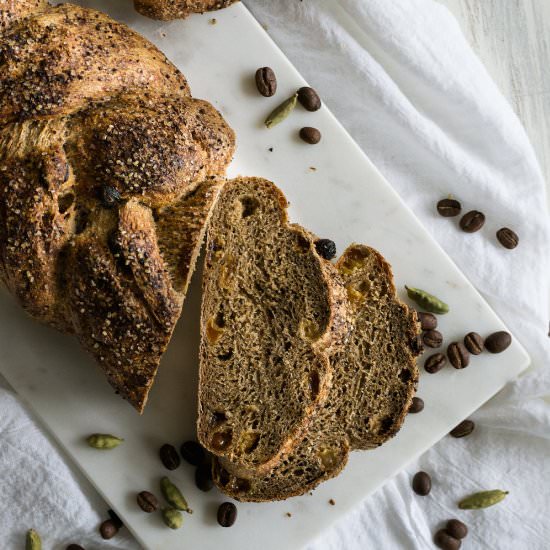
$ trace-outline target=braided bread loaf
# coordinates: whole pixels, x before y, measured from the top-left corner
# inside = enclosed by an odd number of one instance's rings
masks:
[[[138,12],[148,17],[163,20],[168,20],[187,17],[191,13],[201,13],[221,9],[229,6],[238,0],[134,0],[135,7]]]
[[[40,0],[0,0],[0,280],[32,317],[73,335],[97,359],[112,386],[142,412],[160,360],[178,319],[209,216],[223,182],[221,177],[234,152],[234,134],[218,112],[207,102],[192,98],[185,78],[154,46],[136,33],[96,11],[66,4],[53,7]]]

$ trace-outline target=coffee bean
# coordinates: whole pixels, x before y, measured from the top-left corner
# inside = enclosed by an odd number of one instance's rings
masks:
[[[474,210],[467,213],[461,218],[460,223],[460,227],[464,232],[471,233],[475,232],[482,228],[485,222],[485,216],[483,213]]]
[[[158,500],[155,495],[147,491],[141,491],[137,496],[137,502],[139,506],[143,511],[147,513],[151,513],[157,510],[159,506]]]
[[[418,318],[421,324],[421,327],[423,331],[433,330],[437,328],[438,324],[437,318],[434,314],[425,312],[417,312]]]
[[[437,204],[437,210],[440,215],[444,217],[453,217],[458,215],[461,211],[461,203],[454,199],[450,199],[448,198],[440,200]]]
[[[315,247],[318,254],[323,258],[327,260],[333,259],[337,255],[337,250],[335,242],[329,239],[318,239],[315,243]]]
[[[482,337],[478,333],[474,332],[469,332],[464,338],[464,344],[468,351],[474,355],[478,355],[481,354],[484,348],[484,341]]]
[[[110,508],[107,512],[110,518],[118,529],[119,529],[124,526],[123,522],[122,521],[116,513],[111,509]]]
[[[462,539],[466,537],[468,533],[468,528],[464,523],[457,519],[452,519],[447,522],[445,529],[448,535],[456,539]]]
[[[122,198],[120,192],[115,188],[111,186],[105,185],[101,188],[100,194],[103,206],[107,208],[112,208],[121,202]]]
[[[298,90],[298,101],[302,104],[304,108],[311,112],[319,110],[321,107],[321,101],[317,93],[313,88],[309,87],[303,87]]]
[[[83,547],[77,544],[71,544],[66,547],[66,550],[85,550]]]
[[[217,514],[217,519],[219,524],[223,527],[231,527],[235,523],[237,516],[237,508],[233,503],[225,502],[219,506]]]
[[[451,536],[443,529],[440,529],[434,536],[434,542],[437,547],[443,550],[458,550],[461,546],[461,541]]]
[[[468,366],[470,361],[470,355],[468,351],[462,343],[456,342],[452,342],[447,348],[447,355],[450,362],[455,369],[462,369]]]
[[[429,373],[433,374],[438,372],[446,365],[447,361],[446,356],[442,353],[437,353],[428,357],[424,365],[425,370]]]
[[[418,356],[423,353],[424,349],[424,346],[422,340],[422,336],[419,334],[413,338],[410,344],[411,349],[413,353],[417,356]]]
[[[104,521],[100,526],[99,530],[102,538],[108,540],[114,537],[118,533],[119,529],[113,520],[109,519]]]
[[[181,455],[185,461],[194,466],[198,466],[203,463],[206,459],[206,454],[202,446],[198,443],[194,441],[188,441],[183,443],[180,449]]]
[[[255,78],[257,88],[260,94],[265,97],[271,97],[276,94],[277,88],[277,80],[274,71],[269,67],[260,68],[256,71]]]
[[[508,249],[513,249],[517,247],[519,243],[519,237],[515,232],[508,228],[501,228],[497,233],[497,238],[500,243],[504,247]]]
[[[169,470],[174,470],[178,468],[181,464],[181,460],[179,455],[175,447],[169,444],[165,444],[159,449],[159,454],[161,461],[165,467]]]
[[[212,478],[212,470],[210,464],[202,464],[198,466],[195,472],[195,484],[201,491],[206,492],[210,491],[214,485]]]
[[[421,496],[425,496],[429,494],[431,490],[431,477],[426,472],[420,471],[414,475],[412,482],[412,487],[415,493]]]
[[[500,353],[507,349],[511,345],[512,338],[510,334],[504,331],[500,331],[492,334],[486,338],[485,343],[485,349],[491,353]]]
[[[415,414],[421,412],[424,408],[424,402],[421,398],[417,397],[412,398],[412,402],[408,412],[412,414]]]
[[[300,130],[299,135],[302,140],[309,144],[318,144],[321,139],[321,134],[319,130],[315,128],[311,127],[305,127]]]
[[[423,333],[423,343],[428,347],[433,348],[437,348],[441,346],[443,342],[443,336],[439,331],[435,330],[431,330]]]
[[[475,427],[475,423],[471,420],[464,420],[453,429],[450,433],[451,437],[459,438],[464,437],[470,435],[473,431]]]

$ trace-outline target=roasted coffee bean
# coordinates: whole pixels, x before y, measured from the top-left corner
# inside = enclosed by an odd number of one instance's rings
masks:
[[[124,525],[122,521],[116,513],[111,509],[110,508],[107,512],[110,518],[118,529],[122,528]]]
[[[497,233],[497,238],[500,243],[504,247],[508,249],[513,249],[517,247],[519,243],[519,237],[515,232],[508,228],[501,228]]]
[[[147,513],[151,513],[157,510],[159,506],[159,502],[155,495],[147,491],[141,491],[137,496],[137,502],[139,506],[143,511]]]
[[[255,75],[255,79],[258,91],[261,95],[265,97],[269,97],[274,96],[277,90],[277,80],[274,71],[269,67],[264,67],[257,70]]]
[[[450,362],[455,369],[462,369],[468,366],[470,361],[470,355],[468,351],[462,343],[456,342],[452,342],[447,348],[447,355]]]
[[[319,130],[315,128],[311,127],[305,127],[300,130],[299,135],[302,140],[309,144],[316,144],[320,142],[321,138],[321,134]]]
[[[320,239],[315,242],[315,247],[318,254],[323,258],[327,260],[331,260],[335,257],[337,252],[336,245],[333,240],[327,239]]]
[[[118,204],[122,200],[120,192],[115,188],[111,186],[105,185],[101,187],[101,200],[104,207],[108,208],[112,208]]]
[[[199,465],[195,472],[195,484],[201,491],[206,492],[210,491],[213,488],[212,469],[211,465],[207,463]]]
[[[459,215],[461,211],[461,203],[454,199],[447,198],[440,200],[437,204],[437,210],[440,215],[444,217],[453,217]]]
[[[408,412],[414,414],[421,412],[424,408],[424,402],[421,398],[417,397],[412,398],[412,402]]]
[[[482,337],[478,333],[474,332],[469,332],[464,338],[464,344],[468,351],[474,355],[478,355],[481,354],[484,348],[484,341]]]
[[[471,233],[475,232],[481,229],[485,222],[485,216],[483,213],[474,210],[467,213],[461,218],[460,223],[460,227],[464,232]]]
[[[219,506],[217,514],[217,520],[219,524],[223,527],[231,527],[235,523],[237,516],[237,508],[233,503],[225,502]]]
[[[421,324],[421,329],[424,331],[433,330],[437,328],[438,324],[437,318],[434,314],[425,312],[417,312],[418,318]]]
[[[429,494],[431,490],[431,477],[426,472],[420,471],[414,475],[412,482],[412,487],[415,493],[421,496],[425,496]]]
[[[83,547],[77,544],[71,544],[66,547],[66,550],[85,550]]]
[[[413,338],[410,345],[411,349],[416,356],[418,356],[422,354],[424,350],[424,346],[422,340],[422,336],[419,334]]]
[[[435,330],[431,330],[423,333],[423,343],[428,347],[433,348],[437,348],[441,346],[443,342],[443,336],[439,331]]]
[[[109,519],[110,520],[106,520],[101,524],[99,529],[101,537],[106,540],[108,540],[112,538],[118,533],[119,529],[113,520]]]
[[[457,519],[451,519],[446,523],[445,531],[452,537],[456,539],[462,539],[466,537],[468,533],[468,528],[464,523]]]
[[[179,455],[175,447],[169,444],[165,444],[159,449],[159,454],[161,461],[165,467],[169,470],[174,470],[178,468],[181,464],[181,460]]]
[[[447,531],[441,528],[434,536],[434,542],[437,547],[443,550],[458,550],[461,546],[461,541],[453,537],[446,532]]]
[[[194,466],[198,466],[203,463],[206,459],[206,455],[205,451],[202,446],[198,443],[194,441],[188,441],[183,443],[180,449],[181,455],[185,461]]]
[[[306,109],[311,112],[319,110],[321,107],[321,101],[317,93],[313,88],[309,87],[303,87],[298,90],[298,100],[302,105]]]
[[[424,367],[427,372],[432,374],[440,371],[447,363],[447,359],[443,353],[437,353],[428,357],[428,358],[425,362]]]
[[[500,353],[507,349],[510,346],[512,339],[511,335],[507,332],[503,331],[499,331],[492,334],[486,338],[485,343],[485,349],[491,353]]]
[[[473,431],[475,427],[475,423],[471,420],[464,420],[453,429],[450,433],[451,437],[459,438],[464,437],[470,435]]]

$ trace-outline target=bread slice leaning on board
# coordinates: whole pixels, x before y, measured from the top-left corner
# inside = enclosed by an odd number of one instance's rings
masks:
[[[178,319],[211,212],[224,181],[221,177],[233,156],[236,136],[217,110],[207,102],[192,98],[185,78],[158,49],[134,31],[99,12],[69,4],[54,6],[39,0],[0,0],[0,91],[0,150],[0,281],[32,317],[66,333],[73,334],[100,365],[112,387],[141,412],[144,407],[160,361]]]
[[[137,11],[143,15],[154,19],[163,20],[169,20],[188,17],[191,13],[201,13],[225,8],[239,0],[134,0],[134,4]]]
[[[242,178],[226,182],[210,222],[204,271],[201,331],[198,434],[201,444],[244,474],[268,473],[294,447],[326,399],[331,385],[332,372],[329,357],[347,338],[349,331],[347,295],[340,276],[332,263],[320,257],[315,248],[316,237],[298,225],[289,224],[287,216],[287,200],[279,189],[269,181],[256,178]]]
[[[352,245],[344,253],[336,265],[347,290],[354,329],[345,347],[331,357],[332,382],[325,404],[309,425],[305,434],[292,451],[284,457],[272,471],[264,475],[246,476],[227,460],[215,459],[213,471],[215,484],[225,493],[238,500],[255,502],[281,500],[311,491],[320,483],[337,475],[345,466],[350,450],[371,449],[381,445],[397,433],[405,418],[415,392],[419,375],[415,358],[419,351],[416,342],[420,329],[416,312],[410,309],[397,298],[390,266],[378,252],[366,246]]]

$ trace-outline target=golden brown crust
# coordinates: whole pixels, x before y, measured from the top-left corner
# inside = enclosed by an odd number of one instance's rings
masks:
[[[233,154],[236,138],[221,116],[209,103],[191,98],[184,78],[154,46],[132,31],[96,11],[66,4],[56,7],[41,5],[37,13],[30,13],[34,3],[10,4],[9,27],[0,34],[0,279],[33,317],[78,337],[85,349],[95,356],[114,388],[142,412],[159,362],[176,324],[211,211],[224,181],[220,179]]]
[[[201,13],[225,8],[239,0],[134,0],[136,10],[143,15],[155,19],[164,20],[168,20],[186,17],[192,13]]]

